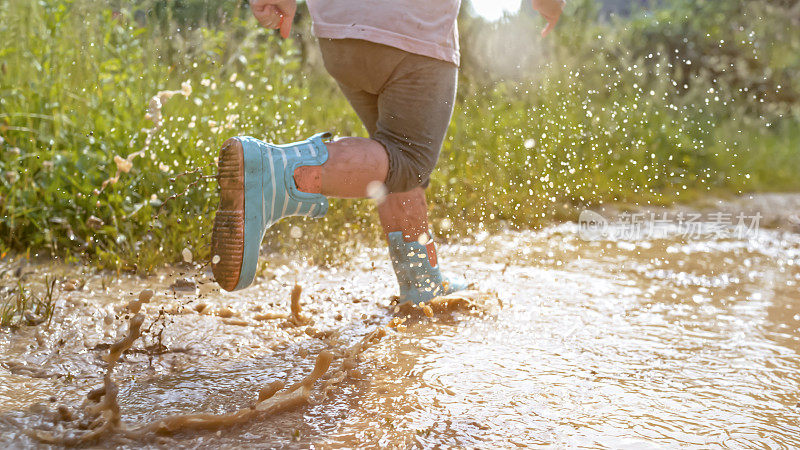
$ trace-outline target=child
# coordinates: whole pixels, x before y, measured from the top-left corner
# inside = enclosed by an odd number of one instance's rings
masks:
[[[260,245],[266,229],[284,217],[302,215],[318,218],[327,213],[327,197],[350,198],[377,197],[380,221],[389,244],[389,251],[400,289],[399,302],[420,303],[467,287],[464,282],[442,274],[428,224],[425,190],[439,154],[453,110],[459,60],[456,20],[461,0],[307,0],[327,72],[333,76],[368,131],[370,138],[348,137],[329,142],[327,134],[318,134],[304,141],[283,145],[269,144],[250,137],[228,138],[220,151],[218,173],[220,200],[212,234],[213,273],[219,285],[228,291],[248,287],[254,278]],[[249,0],[253,12],[261,26],[279,30],[283,38],[288,38],[296,8],[296,0]],[[534,8],[549,22],[542,35],[551,31],[562,12],[563,0],[532,0]]]

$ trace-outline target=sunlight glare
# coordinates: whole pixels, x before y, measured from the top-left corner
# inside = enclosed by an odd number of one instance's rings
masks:
[[[520,8],[520,0],[472,0],[472,6],[476,14],[477,14],[490,21],[498,20],[503,17],[504,11],[515,12]]]

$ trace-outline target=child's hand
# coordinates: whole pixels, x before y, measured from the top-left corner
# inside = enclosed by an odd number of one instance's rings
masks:
[[[541,33],[543,37],[547,36],[554,28],[559,19],[565,5],[565,0],[532,0],[532,7],[544,17],[547,22],[547,26]]]
[[[262,26],[269,29],[280,29],[280,33],[283,38],[288,38],[292,25],[294,16],[296,12],[296,0],[249,0],[250,6],[255,17]]]

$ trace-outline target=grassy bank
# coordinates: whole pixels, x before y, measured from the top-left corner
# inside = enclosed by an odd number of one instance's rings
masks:
[[[0,107],[0,251],[61,255],[110,268],[145,270],[180,258],[180,251],[188,246],[198,259],[207,258],[210,226],[216,201],[214,180],[197,180],[199,174],[175,176],[198,167],[211,175],[218,145],[230,135],[247,134],[271,141],[288,142],[325,129],[343,135],[364,133],[348,104],[321,70],[305,18],[297,25],[298,38],[284,41],[257,26],[244,10],[221,11],[213,24],[205,13],[190,21],[173,15],[170,1],[144,2],[135,9],[113,8],[84,0],[13,1],[0,4]],[[694,24],[680,8],[714,7],[704,2],[673,2],[672,9],[609,22],[597,20],[589,2],[573,2],[555,37],[545,42],[534,36],[542,21],[524,13],[500,26],[462,17],[464,60],[456,111],[430,191],[435,231],[446,235],[502,226],[529,227],[569,214],[574,206],[613,200],[666,203],[712,191],[799,190],[800,141],[797,87],[787,74],[797,70],[800,40],[793,26],[795,8],[776,2],[733,2],[742,10],[700,15]],[[268,234],[273,246],[300,245],[318,263],[346,255],[357,234],[378,235],[370,202],[334,201],[331,213],[318,223],[295,218]],[[164,102],[160,129],[146,115],[152,97],[162,90],[179,90],[183,91]],[[120,167],[114,161],[148,148],[116,182],[100,188]],[[288,238],[287,227],[301,224],[302,238]],[[185,195],[164,204],[165,199],[191,185]]]

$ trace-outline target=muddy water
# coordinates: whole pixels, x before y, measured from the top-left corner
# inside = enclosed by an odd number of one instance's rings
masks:
[[[742,240],[703,236],[687,241],[676,235],[624,243],[580,240],[575,226],[565,225],[536,232],[479,235],[464,244],[444,247],[441,252],[451,270],[464,273],[483,291],[497,293],[476,311],[413,317],[363,354],[359,366],[324,395],[317,389],[309,404],[250,424],[209,432],[189,432],[137,441],[118,436],[102,444],[163,447],[244,447],[463,446],[504,447],[542,445],[593,447],[800,447],[800,234],[762,230],[757,238]],[[90,389],[102,384],[104,346],[124,334],[125,304],[146,286],[158,293],[143,309],[150,325],[162,309],[168,312],[116,367],[123,422],[134,424],[153,421],[172,413],[227,413],[255,403],[259,389],[276,380],[297,382],[312,370],[315,355],[330,347],[352,344],[396,315],[388,299],[395,287],[384,249],[365,251],[343,268],[310,267],[273,256],[255,287],[239,293],[220,293],[198,276],[196,289],[174,292],[169,287],[180,274],[173,270],[147,280],[85,273],[54,266],[46,269],[88,281],[82,290],[61,293],[52,328],[26,327],[0,334],[0,446],[34,446],[22,429],[53,427],[52,411],[59,405],[78,406]],[[298,327],[281,319],[257,320],[273,313],[289,313],[289,293],[296,282],[303,286],[303,312],[315,321]],[[160,348],[155,336],[163,325]],[[62,422],[55,430],[70,428]]]

